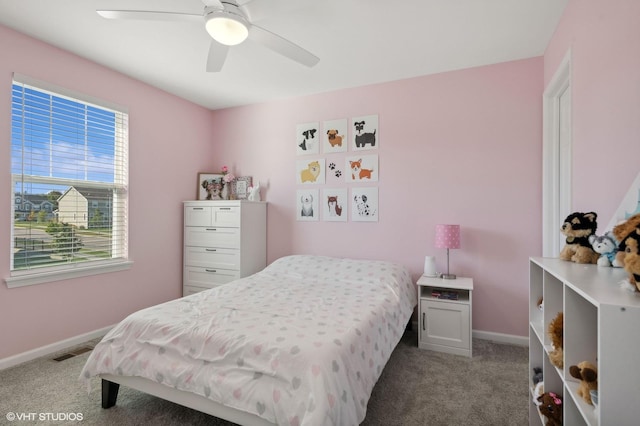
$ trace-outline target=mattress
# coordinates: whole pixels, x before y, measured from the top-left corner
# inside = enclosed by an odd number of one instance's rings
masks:
[[[371,392],[392,352],[399,341],[417,302],[415,287],[406,268],[395,263],[297,255],[279,259],[260,272],[217,288],[141,310],[129,316],[110,331],[94,349],[79,377],[89,384],[90,378],[102,374],[142,377],[163,385],[199,395],[235,409],[254,414],[272,423],[292,425],[356,425],[363,421]]]

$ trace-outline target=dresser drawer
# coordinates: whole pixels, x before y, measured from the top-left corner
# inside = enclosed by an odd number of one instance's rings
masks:
[[[185,226],[210,226],[212,223],[212,208],[203,206],[185,206],[184,214],[184,218]]]
[[[195,227],[189,226],[185,228],[184,244],[188,246],[214,247],[240,249],[240,228],[209,227]]]
[[[234,206],[216,206],[212,208],[212,225],[219,226],[227,226],[236,227],[240,226],[240,207]]]
[[[189,267],[184,268],[183,285],[188,286],[212,288],[232,281],[240,278],[240,274],[239,271],[202,267]]]
[[[240,266],[240,255],[239,250],[222,248],[197,247],[193,246],[185,246],[185,266],[197,266],[215,269],[220,269],[239,270]]]

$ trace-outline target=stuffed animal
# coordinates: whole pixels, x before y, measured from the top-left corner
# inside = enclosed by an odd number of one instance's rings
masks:
[[[534,373],[532,377],[533,384],[535,385],[542,381],[543,379],[543,373],[542,368],[538,367],[534,367],[533,370]]]
[[[618,245],[615,238],[611,232],[608,232],[601,236],[590,235],[588,239],[594,251],[600,255],[597,261],[597,266],[609,266],[620,267],[624,266],[616,260],[616,256]]]
[[[540,403],[538,407],[540,413],[544,415],[547,419],[546,426],[558,426],[562,425],[563,419],[562,397],[552,392],[545,392],[537,399]]]
[[[566,236],[566,244],[560,254],[560,259],[580,263],[597,263],[599,255],[593,249],[589,241],[589,236],[596,233],[597,225],[597,214],[594,212],[584,213],[576,212],[568,215],[561,227],[562,234]]]
[[[640,292],[640,224],[635,230],[625,237],[620,244],[620,248],[624,250],[625,255],[623,260],[625,271],[629,274],[628,281],[623,281],[622,285],[629,290],[635,292]]]
[[[535,385],[532,398],[535,405],[540,406],[542,403],[540,399],[540,398],[544,393],[544,383],[545,382],[541,381]]]
[[[544,393],[543,376],[543,372],[542,368],[538,367],[534,367],[533,372],[532,381],[534,385],[534,389],[532,399],[535,405],[540,405],[538,398]]]
[[[632,232],[634,231],[636,227],[640,225],[640,213],[631,216],[626,220],[613,227],[612,233],[615,238],[617,243],[619,244],[618,248],[618,252],[616,254],[616,260],[618,265],[622,266],[624,265],[625,249],[620,247],[620,243]]]
[[[552,351],[549,354],[549,359],[552,364],[559,368],[563,368],[564,363],[563,344],[563,312],[559,312],[549,325],[548,331],[553,347]]]
[[[591,390],[597,390],[598,386],[597,381],[597,367],[588,361],[583,361],[576,365],[571,365],[569,371],[571,376],[581,381],[577,392],[578,396],[582,397],[588,404],[593,405],[590,393]]]
[[[249,187],[248,190],[249,194],[248,195],[248,201],[261,201],[260,190],[260,183],[258,182],[256,186]]]

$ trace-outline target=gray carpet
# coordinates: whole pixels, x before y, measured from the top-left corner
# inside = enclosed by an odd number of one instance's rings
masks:
[[[386,425],[528,425],[528,408],[529,404],[527,348],[474,339],[473,359],[418,349],[416,331],[407,331],[393,354],[373,392],[363,425],[369,426]],[[116,406],[107,410],[101,408],[100,380],[94,379],[90,395],[77,378],[88,356],[86,352],[60,362],[52,360],[56,355],[32,361],[0,372],[0,424],[23,425],[37,424],[114,425],[197,425],[230,426],[230,423],[121,386]],[[7,421],[7,413],[36,413],[33,420]],[[80,413],[82,421],[55,421],[56,413]],[[67,353],[75,348],[71,348],[60,353]]]

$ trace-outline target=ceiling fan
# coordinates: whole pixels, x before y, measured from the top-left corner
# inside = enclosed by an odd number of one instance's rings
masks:
[[[204,23],[207,31],[212,37],[207,60],[206,72],[217,72],[222,69],[230,47],[244,42],[247,38],[264,46],[292,60],[312,68],[319,62],[319,58],[308,51],[292,42],[253,23],[273,9],[273,2],[266,0],[253,0],[241,5],[234,0],[202,0],[204,4],[204,12],[200,14],[160,11],[128,10],[97,10],[98,14],[104,18],[113,19],[176,21]]]

